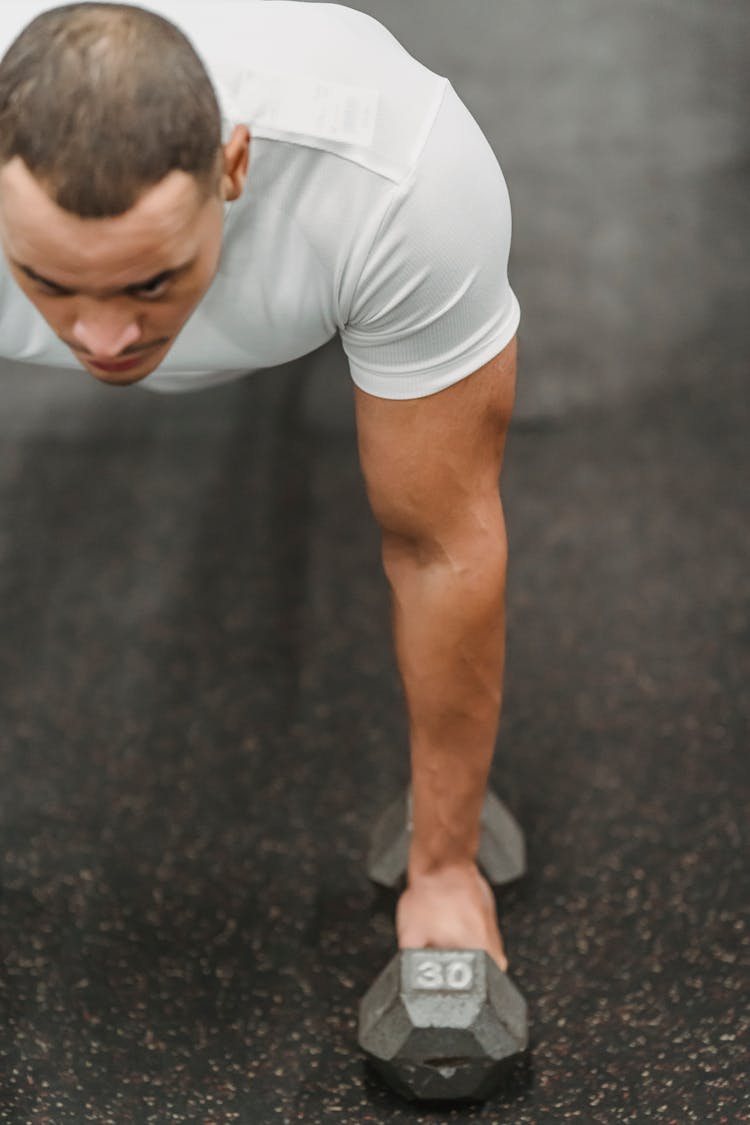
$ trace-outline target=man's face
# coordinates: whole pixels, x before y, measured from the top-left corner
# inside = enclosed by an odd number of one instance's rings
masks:
[[[204,200],[194,177],[178,170],[144,193],[129,213],[113,219],[82,219],[60,209],[35,180],[19,157],[0,168],[0,243],[18,284],[56,334],[95,378],[110,385],[130,385],[143,379],[161,363],[214,279],[221,255],[224,211],[221,195]]]

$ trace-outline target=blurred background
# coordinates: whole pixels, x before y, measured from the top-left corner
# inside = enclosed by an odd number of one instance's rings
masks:
[[[177,398],[103,388],[84,374],[0,365],[0,1122],[339,1122],[436,1120],[399,1104],[365,1072],[356,1045],[356,1002],[395,949],[394,902],[373,893],[363,870],[370,824],[409,777],[405,721],[391,649],[378,540],[358,471],[347,365],[337,341],[310,357],[219,389]],[[565,0],[553,5],[534,0],[375,0],[350,4],[376,17],[427,67],[449,78],[493,145],[507,179],[515,217],[510,277],[522,307],[518,398],[502,482],[510,542],[506,699],[492,781],[527,833],[529,875],[497,896],[512,974],[531,1005],[532,1065],[495,1103],[440,1119],[528,1122],[738,1122],[750,1118],[746,1047],[748,724],[750,714],[749,195],[750,12],[743,0]]]

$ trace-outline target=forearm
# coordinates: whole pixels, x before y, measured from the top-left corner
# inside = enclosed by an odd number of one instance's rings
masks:
[[[505,592],[507,545],[500,501],[482,535],[465,535],[438,550],[384,547],[384,559],[392,593],[395,650],[407,703],[411,747],[413,829],[409,862],[409,879],[453,867],[474,863],[479,846],[480,818],[497,732],[501,707],[505,649]]]

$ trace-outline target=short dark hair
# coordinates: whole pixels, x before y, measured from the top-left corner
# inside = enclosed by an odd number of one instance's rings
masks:
[[[107,218],[122,215],[133,207],[141,194],[176,169],[194,175],[206,199],[218,189],[221,172],[221,112],[211,80],[190,41],[175,25],[155,13],[133,5],[104,3],[74,3],[45,12],[32,21],[11,46],[0,63],[0,167],[19,156],[59,207],[82,218]]]

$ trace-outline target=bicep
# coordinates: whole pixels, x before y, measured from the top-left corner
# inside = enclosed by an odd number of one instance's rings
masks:
[[[500,511],[498,486],[506,438],[514,401],[516,370],[516,337],[499,354],[467,377],[432,396],[402,401],[377,398],[356,387],[355,398],[360,459],[370,504],[386,538],[408,543],[445,545],[455,537],[463,538],[475,531],[481,535],[491,514]]]

